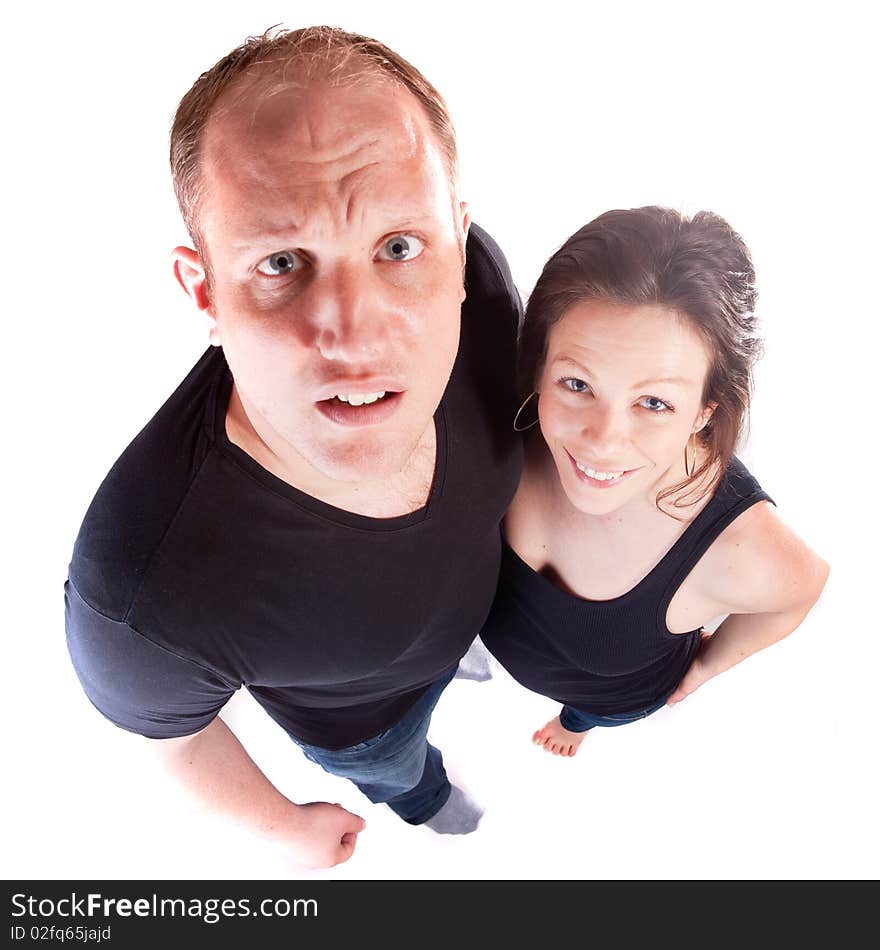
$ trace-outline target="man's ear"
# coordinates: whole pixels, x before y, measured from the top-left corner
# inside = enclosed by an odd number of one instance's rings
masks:
[[[471,221],[468,204],[468,203],[462,200],[459,204],[459,219],[464,241],[466,241]]]
[[[194,249],[183,246],[177,246],[172,253],[174,275],[180,285],[196,306],[198,310],[209,319],[209,339],[211,344],[216,346],[220,345],[216,321],[207,288],[207,278],[205,266],[199,255]]]
[[[468,233],[471,221],[467,202],[461,200],[458,205],[458,219],[457,224],[459,228],[461,235],[460,243],[462,256],[462,285],[461,302],[463,303],[466,298],[466,290],[464,284],[464,277],[466,266],[466,245]]]

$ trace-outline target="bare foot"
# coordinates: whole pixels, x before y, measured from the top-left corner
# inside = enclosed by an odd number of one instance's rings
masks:
[[[557,716],[533,734],[532,741],[554,755],[569,756],[574,756],[577,750],[586,734],[585,732],[578,733],[569,731],[562,726]]]

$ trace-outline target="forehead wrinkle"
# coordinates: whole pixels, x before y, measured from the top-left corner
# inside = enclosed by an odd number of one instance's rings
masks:
[[[351,229],[354,222],[377,218],[432,216],[433,208],[425,209],[423,192],[426,178],[446,181],[442,163],[418,104],[410,95],[373,86],[353,88],[349,96],[278,96],[276,103],[238,102],[212,118],[205,137],[205,221],[223,222],[230,210],[236,222],[237,244],[261,243],[275,232],[292,241],[299,231],[305,240],[338,227]],[[386,200],[380,203],[369,201],[376,173]],[[397,180],[410,183],[397,190],[392,183]],[[260,215],[247,213],[248,204],[258,210]],[[416,177],[421,183],[414,193],[411,187]],[[238,195],[247,194],[249,199],[243,206]],[[415,178],[410,173],[415,162],[419,167]],[[398,227],[400,221],[389,222],[388,228]],[[418,208],[412,206],[418,193]],[[361,110],[369,118],[360,120]]]
[[[225,130],[219,122],[210,129],[205,145],[206,166],[210,170],[205,183],[209,191],[211,179],[259,186],[271,193],[292,183],[296,188],[335,183],[340,192],[370,167],[427,157],[426,142],[408,114],[397,116],[400,121],[387,135],[377,136],[374,124],[336,135],[333,139],[321,141],[313,125],[298,120],[288,125],[281,135],[266,134],[261,136],[237,135],[234,128]]]
[[[206,142],[216,137],[224,139],[223,144],[244,143],[240,151],[252,151],[262,155],[292,149],[300,154],[300,160],[305,164],[337,161],[361,149],[377,146],[394,149],[398,154],[415,154],[419,147],[419,123],[414,120],[418,104],[412,96],[395,85],[374,79],[351,88],[324,83],[290,83],[267,94],[253,85],[242,94],[222,104],[208,122]]]
[[[208,159],[212,177],[261,185],[274,189],[292,183],[305,186],[342,180],[362,169],[378,164],[381,158],[376,154],[379,141],[373,139],[336,154],[290,157],[260,149],[227,147],[223,149],[227,160],[214,161],[214,154],[209,154]],[[235,156],[235,161],[228,161],[230,151]]]
[[[259,189],[277,209],[277,223],[266,222],[266,226],[255,227],[255,233],[298,231],[307,220],[325,215],[355,182],[371,168],[380,164],[379,160],[362,162],[362,152],[376,143],[370,142],[339,157],[331,164],[316,160],[290,160],[280,165],[264,154],[252,162],[210,162],[207,180],[205,214],[211,216],[210,182],[225,183]],[[294,192],[289,187],[290,181],[295,183]],[[356,168],[347,170],[354,163]]]

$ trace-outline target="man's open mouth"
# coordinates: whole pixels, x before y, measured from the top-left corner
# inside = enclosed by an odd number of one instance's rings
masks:
[[[404,393],[400,391],[376,391],[372,392],[359,392],[339,393],[317,402],[316,405],[321,413],[333,422],[344,426],[367,426],[380,424],[388,419],[399,408]]]
[[[374,403],[386,397],[386,391],[381,391],[374,393],[362,393],[340,394],[330,397],[334,400],[354,406],[367,405]]]

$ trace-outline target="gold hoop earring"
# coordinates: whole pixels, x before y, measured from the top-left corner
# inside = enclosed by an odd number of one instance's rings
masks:
[[[692,478],[696,467],[697,450],[696,435],[696,429],[692,434],[693,457],[689,465],[688,460],[688,444],[686,443],[684,450],[684,462],[686,474],[688,478]]]
[[[534,396],[538,395],[537,391],[533,391],[524,401],[517,411],[513,423],[514,431],[521,432],[526,431],[536,424],[539,422],[537,415],[534,421],[525,426],[519,426],[518,424],[521,414],[527,405]]]

